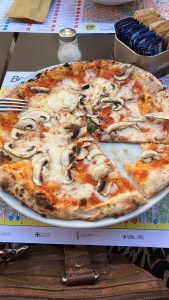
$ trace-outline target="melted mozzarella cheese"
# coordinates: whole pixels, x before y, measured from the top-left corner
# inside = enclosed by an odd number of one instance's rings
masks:
[[[59,91],[51,95],[47,98],[47,103],[48,107],[52,109],[53,111],[58,112],[61,108],[67,109],[71,111],[74,110],[78,102],[78,96],[69,92],[65,90],[59,90]]]
[[[62,198],[65,193],[71,196],[72,197],[77,199],[88,198],[95,192],[94,187],[93,185],[89,184],[79,184],[75,182],[69,185],[64,185],[64,187],[63,192],[57,197]]]
[[[60,136],[56,135],[56,136],[48,134],[47,132],[45,139],[44,138],[44,143],[41,147],[41,150],[48,151],[49,156],[50,158],[50,162],[48,166],[49,167],[44,168],[43,171],[43,175],[45,179],[45,181],[51,181],[55,182],[60,183],[64,180],[63,166],[62,166],[60,158],[62,153],[65,149],[67,147],[67,143],[63,136]]]

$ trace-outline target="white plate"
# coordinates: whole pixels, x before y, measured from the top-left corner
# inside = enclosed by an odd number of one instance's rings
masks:
[[[68,220],[55,219],[45,218],[36,213],[29,208],[20,204],[22,203],[9,194],[1,190],[0,191],[0,197],[10,206],[24,215],[28,217],[47,224],[54,226],[66,227],[71,228],[92,228],[108,226],[120,223],[126,221],[135,217],[146,211],[152,207],[165,197],[169,192],[169,186],[168,186],[156,195],[149,199],[148,203],[147,203],[124,216],[121,216],[117,218],[109,217],[111,218],[105,218],[101,220],[92,222],[76,220],[66,221]],[[124,168],[123,167],[122,163],[135,161],[140,158],[141,149],[139,145],[135,144],[114,143],[100,143],[100,145],[105,154],[116,164],[118,168],[122,173],[125,176],[129,178]],[[48,68],[35,72],[21,80],[22,82],[26,82],[31,79],[35,79],[36,75],[47,69],[51,69],[57,66],[53,66]],[[130,180],[132,182],[131,177]]]
[[[130,2],[132,2],[135,0],[89,0],[98,4],[107,5],[119,5],[126,4]]]

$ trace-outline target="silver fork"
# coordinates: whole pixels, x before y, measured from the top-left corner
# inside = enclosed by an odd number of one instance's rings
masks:
[[[4,97],[0,97],[0,112],[11,111],[22,111],[27,109],[28,107],[28,100],[23,99],[9,98]]]

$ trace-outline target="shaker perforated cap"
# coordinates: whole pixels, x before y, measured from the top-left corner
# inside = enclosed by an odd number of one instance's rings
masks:
[[[76,31],[74,29],[70,28],[64,28],[60,30],[59,33],[59,39],[63,41],[68,42],[72,41],[76,39]]]

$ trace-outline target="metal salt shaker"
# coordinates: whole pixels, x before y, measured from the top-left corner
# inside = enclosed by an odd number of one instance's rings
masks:
[[[81,60],[82,56],[81,52],[79,48],[78,43],[76,32],[74,29],[70,28],[64,28],[59,31],[59,44],[58,55],[58,59],[60,63],[64,63],[73,62]]]

